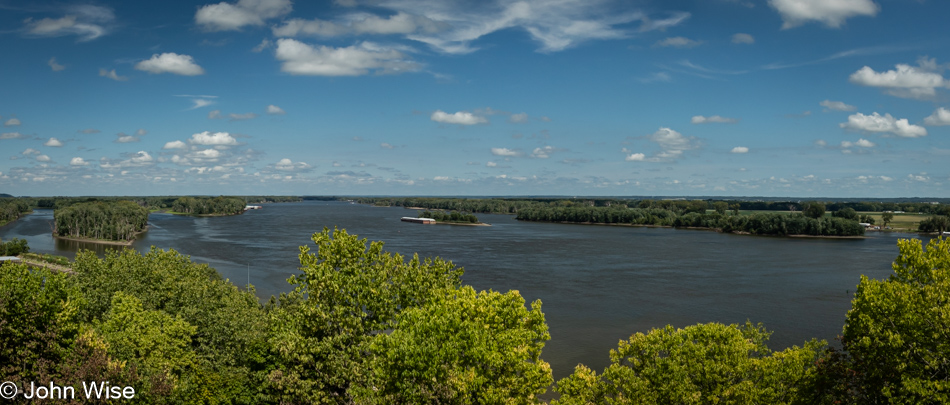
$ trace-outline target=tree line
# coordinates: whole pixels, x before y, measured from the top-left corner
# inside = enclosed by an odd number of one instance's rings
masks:
[[[243,199],[236,197],[228,197],[220,196],[218,197],[181,197],[175,200],[171,205],[171,211],[181,213],[192,215],[235,215],[242,214],[246,205]]]
[[[439,211],[432,211],[424,210],[418,214],[418,218],[429,218],[434,219],[438,222],[447,222],[470,223],[479,223],[478,218],[473,214],[463,213],[456,211],[449,212]]]
[[[22,215],[31,211],[31,206],[30,201],[24,199],[14,198],[2,198],[0,201],[0,226],[4,225],[9,222],[15,221]]]
[[[515,219],[529,221],[616,224],[643,225],[716,229],[728,233],[746,233],[760,235],[856,236],[864,234],[864,228],[856,220],[837,217],[826,217],[823,210],[814,217],[809,217],[802,213],[785,214],[773,213],[756,213],[749,215],[731,215],[718,212],[706,213],[704,208],[701,212],[690,211],[680,214],[672,210],[660,208],[592,207],[543,207],[538,206],[520,210]]]
[[[83,238],[112,241],[129,241],[134,239],[137,234],[146,230],[149,210],[131,201],[95,201],[74,204],[54,211],[54,221],[55,225],[54,234],[62,237]]]
[[[21,384],[31,381],[61,383],[108,380],[113,386],[135,386],[137,404],[193,404],[204,403],[261,404],[537,404],[554,380],[541,352],[549,336],[539,300],[528,306],[518,292],[479,292],[461,283],[462,270],[448,261],[386,253],[381,242],[368,242],[342,230],[324,230],[312,236],[313,246],[300,247],[300,273],[287,280],[295,288],[261,306],[252,291],[241,291],[205,264],[197,264],[174,251],[110,252],[103,259],[88,251],[77,254],[71,275],[9,264],[0,275],[0,379]],[[947,403],[950,392],[950,321],[945,315],[950,309],[950,241],[934,239],[925,249],[919,240],[901,240],[893,274],[888,280],[861,279],[844,324],[840,349],[814,339],[777,352],[767,346],[770,333],[762,324],[728,325],[710,323],[678,328],[670,326],[634,334],[610,352],[611,364],[599,373],[582,364],[553,387],[560,396],[554,404],[645,404],[668,403],[796,404]]]

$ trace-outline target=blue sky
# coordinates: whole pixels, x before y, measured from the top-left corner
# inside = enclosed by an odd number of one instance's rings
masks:
[[[945,25],[950,3],[933,0],[721,0],[685,1],[532,0],[521,1],[345,0],[294,3],[288,0],[244,0],[223,2],[0,2],[0,31],[5,57],[0,66],[0,193],[21,195],[333,194],[366,195],[668,195],[883,197],[950,197],[950,37]]]

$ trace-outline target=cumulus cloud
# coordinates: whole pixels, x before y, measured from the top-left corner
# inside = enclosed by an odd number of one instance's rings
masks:
[[[246,26],[263,26],[266,20],[286,15],[292,11],[292,4],[290,0],[241,0],[234,4],[225,2],[206,5],[199,8],[195,15],[195,22],[204,29],[208,31],[219,31],[238,30]]]
[[[294,162],[288,158],[283,158],[274,165],[274,169],[281,171],[300,171],[307,170],[311,168],[311,166],[304,162]]]
[[[531,157],[537,158],[541,158],[545,159],[550,157],[550,154],[557,150],[557,149],[551,146],[545,146],[543,147],[539,147],[534,149],[531,155]]]
[[[18,132],[8,132],[6,133],[0,133],[0,139],[19,139],[24,138],[26,137]]]
[[[67,68],[63,65],[58,64],[55,57],[53,57],[47,62],[50,67],[52,71],[61,71]]]
[[[37,155],[41,154],[41,152],[32,148],[26,148],[21,154],[26,156]]]
[[[14,117],[9,119],[4,123],[4,126],[8,127],[13,126],[19,126],[23,123],[18,119]]]
[[[511,157],[520,156],[520,152],[511,149],[505,148],[491,148],[491,153],[496,156]]]
[[[44,146],[51,147],[62,147],[63,143],[56,138],[55,137],[51,137],[48,141],[44,143]]]
[[[116,143],[126,143],[139,142],[140,138],[136,136],[126,134],[121,132],[117,134],[118,138],[113,142]]]
[[[844,148],[861,147],[866,148],[870,148],[876,146],[876,144],[866,139],[860,138],[857,142],[843,141],[842,140],[841,147]]]
[[[35,159],[40,162],[49,162],[52,160],[51,159],[48,155],[42,154],[37,156],[36,155]]]
[[[390,149],[390,150],[395,148],[395,146],[385,142],[380,144],[380,147],[384,149]]]
[[[839,124],[840,128],[879,133],[888,133],[903,137],[913,138],[927,136],[927,130],[923,127],[917,125],[909,124],[908,119],[896,119],[888,113],[882,116],[875,112],[870,115],[865,115],[861,113],[857,113],[848,117],[848,122]]]
[[[647,139],[657,144],[661,150],[648,157],[642,153],[632,153],[624,147],[623,152],[628,154],[625,160],[630,161],[663,162],[671,162],[682,157],[685,150],[699,149],[699,145],[694,137],[687,137],[676,131],[662,126],[658,131],[645,137]]]
[[[181,55],[169,52],[170,53],[154,54],[150,59],[141,61],[135,65],[135,69],[145,71],[152,74],[170,73],[179,75],[190,76],[201,75],[205,73],[204,69],[195,63],[192,57],[188,55]]]
[[[769,0],[769,5],[778,11],[784,22],[782,28],[786,29],[795,27],[811,21],[820,22],[831,28],[839,28],[846,19],[857,16],[875,16],[881,8],[871,0]]]
[[[284,110],[279,107],[275,105],[268,105],[266,109],[266,113],[270,115],[283,115],[287,113]]]
[[[835,101],[825,100],[819,103],[819,104],[827,109],[824,111],[845,111],[847,112],[852,111],[856,111],[857,107],[845,103],[840,101]]]
[[[204,131],[204,132],[193,134],[189,142],[196,145],[215,146],[232,146],[238,144],[237,140],[227,132],[220,132],[212,133],[209,131]]]
[[[171,141],[166,143],[163,147],[162,149],[186,149],[187,145],[183,142],[179,140],[174,140],[176,141]]]
[[[108,25],[114,21],[115,17],[113,11],[109,8],[90,5],[78,5],[68,7],[66,15],[58,19],[46,18],[35,20],[28,18],[25,22],[24,32],[29,37],[56,37],[72,35],[78,36],[80,42],[91,41],[108,33]]]
[[[151,155],[144,151],[140,151],[133,154],[127,159],[119,161],[115,161],[104,158],[100,159],[100,167],[104,169],[118,169],[132,167],[141,167],[154,165],[155,160]]]
[[[934,126],[941,126],[950,125],[950,111],[946,108],[940,107],[930,116],[926,117],[924,121],[925,125]]]
[[[414,15],[402,12],[388,17],[381,17],[366,13],[358,13],[347,15],[342,22],[335,22],[316,19],[312,20],[296,19],[285,21],[282,25],[274,27],[272,31],[275,36],[284,37],[291,37],[304,35],[326,37],[331,37],[345,35],[378,34],[386,35],[391,34],[399,34],[406,35],[418,32],[433,34],[447,28],[449,24],[438,22],[423,16]]]
[[[706,117],[699,115],[691,117],[692,124],[718,123],[736,123],[740,120],[734,118],[730,118],[724,117],[717,115]]]
[[[73,157],[70,161],[70,165],[73,166],[85,166],[89,164],[89,162],[85,161],[83,158],[79,157]]]
[[[108,78],[117,81],[127,81],[129,77],[125,76],[120,76],[117,74],[115,69],[109,71],[105,69],[100,68],[99,72],[99,76]]]
[[[698,41],[694,40],[684,37],[668,37],[655,43],[653,47],[666,47],[687,48],[691,48],[702,44],[702,41]]]
[[[942,74],[931,70],[937,66],[935,60],[923,58],[920,62],[920,66],[916,67],[905,64],[897,64],[894,70],[877,72],[868,66],[864,66],[849,77],[850,82],[858,85],[882,88],[888,94],[903,98],[926,99],[933,99],[936,95],[936,88],[950,88],[950,81],[943,78]]]
[[[744,154],[749,152],[749,147],[738,146],[733,148],[732,147],[731,153],[738,154]]]
[[[378,74],[396,74],[417,71],[421,69],[421,65],[407,57],[404,53],[394,49],[368,42],[363,42],[357,45],[346,47],[337,48],[320,45],[315,47],[293,39],[282,38],[277,41],[276,58],[282,62],[281,71],[295,75],[338,76],[356,76],[365,75],[371,72]]]
[[[752,44],[756,41],[752,35],[744,33],[737,33],[732,36],[732,43],[741,44]]]
[[[437,110],[430,115],[430,120],[437,122],[449,124],[470,125],[489,123],[487,119],[469,112],[461,111],[450,114],[444,112],[440,110]]]

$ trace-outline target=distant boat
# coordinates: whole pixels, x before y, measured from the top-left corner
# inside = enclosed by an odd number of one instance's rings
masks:
[[[406,217],[402,217],[400,221],[407,222],[425,224],[435,224],[437,221],[431,218],[424,218]]]
[[[245,212],[247,210],[253,210],[262,209],[262,206],[256,205],[248,205],[244,208]]]

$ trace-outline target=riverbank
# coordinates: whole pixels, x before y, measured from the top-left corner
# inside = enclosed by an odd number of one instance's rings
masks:
[[[134,239],[127,241],[119,241],[99,239],[94,238],[76,237],[67,237],[54,234],[52,235],[54,239],[63,240],[73,241],[97,244],[103,245],[122,246],[130,246],[134,243],[138,236],[148,231],[148,226],[143,230],[134,234]]]
[[[444,222],[436,221],[435,224],[438,225],[446,225],[467,226],[486,226],[490,227],[492,225],[488,224],[479,222],[480,223],[473,223],[451,222]]]

